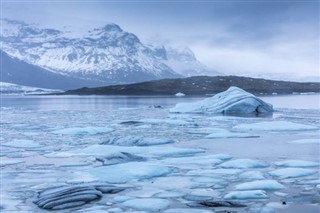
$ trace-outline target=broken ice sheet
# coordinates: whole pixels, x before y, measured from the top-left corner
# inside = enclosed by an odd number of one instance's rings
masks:
[[[269,172],[269,174],[273,176],[281,179],[292,178],[302,177],[312,175],[317,173],[317,171],[309,169],[301,168],[282,168],[284,169],[280,169],[274,170]]]
[[[311,130],[315,130],[319,129],[318,127],[314,126],[296,123],[291,122],[287,121],[266,121],[264,122],[255,123],[245,124],[240,124],[233,127],[233,129],[237,130],[246,131],[296,131]]]
[[[166,209],[169,207],[170,203],[168,200],[159,198],[136,198],[124,202],[120,205],[127,207],[128,208],[132,208],[138,210],[153,212],[158,211],[156,212],[161,211]]]
[[[238,200],[247,199],[265,199],[269,198],[266,193],[265,191],[261,190],[249,190],[247,191],[232,191],[225,195],[224,198],[227,199],[240,199]]]
[[[285,161],[280,161],[273,163],[277,166],[282,167],[316,167],[320,165],[320,163],[318,162],[313,161],[297,160],[283,160]]]
[[[308,139],[304,139],[294,140],[287,143],[294,144],[320,144],[320,138],[310,138]]]
[[[256,180],[249,182],[241,183],[235,186],[236,190],[255,190],[259,189],[266,190],[278,190],[285,189],[285,187],[281,184],[278,182],[274,180]]]
[[[93,135],[98,134],[109,133],[113,131],[114,131],[114,129],[106,127],[100,127],[88,126],[86,127],[70,127],[58,130],[53,131],[53,133],[58,134],[75,135]]]
[[[119,164],[108,166],[103,166],[90,169],[87,172],[91,175],[98,178],[101,181],[105,181],[109,183],[125,183],[132,180],[139,180],[148,179],[156,177],[168,175],[175,170],[172,168],[156,164],[144,162],[131,162],[129,163]]]
[[[0,144],[3,146],[18,148],[22,148],[29,149],[42,147],[42,145],[41,145],[35,141],[34,140],[20,139],[15,139],[11,141],[6,143]]]
[[[223,163],[219,165],[219,167],[226,168],[236,168],[240,169],[251,168],[263,168],[268,167],[268,164],[265,163],[257,160],[249,159],[234,159],[236,160],[231,160]]]

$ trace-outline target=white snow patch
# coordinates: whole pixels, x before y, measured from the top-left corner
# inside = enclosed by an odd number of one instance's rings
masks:
[[[302,168],[282,168],[284,169],[279,169],[269,172],[269,174],[278,178],[282,179],[289,178],[293,178],[307,176],[312,175],[316,173],[318,173],[314,170]]]
[[[267,199],[268,197],[265,191],[261,190],[249,190],[247,191],[233,191],[229,193],[224,196],[225,199]]]
[[[92,175],[98,177],[100,181],[105,181],[111,183],[125,183],[132,180],[136,180],[149,179],[155,177],[164,176],[169,174],[174,171],[173,169],[165,166],[143,162],[131,162],[127,163],[114,165],[98,167],[87,170]]]
[[[239,184],[234,187],[238,190],[254,190],[258,189],[267,190],[280,190],[285,188],[283,185],[274,180],[255,180],[257,181],[253,181]]]
[[[213,113],[236,114],[250,113],[267,112],[272,112],[273,108],[271,104],[266,103],[252,94],[245,91],[239,88],[235,87],[230,87],[229,89],[223,92],[219,93],[212,97],[193,103],[178,103],[174,108],[170,109],[170,112],[177,113]]]
[[[253,168],[263,168],[268,166],[268,164],[262,162],[257,160],[247,159],[235,159],[237,160],[233,160],[225,162],[221,164],[220,163],[220,167],[225,168],[236,168],[240,169]]]
[[[319,162],[312,161],[298,160],[283,160],[285,161],[281,161],[275,162],[276,167],[277,166],[284,167],[312,167],[319,166],[320,164]]]
[[[295,123],[286,121],[267,121],[263,122],[247,124],[242,124],[234,126],[233,129],[237,130],[252,131],[295,131],[312,130],[316,130],[319,128],[318,127],[302,124]]]
[[[170,203],[169,201],[165,199],[155,198],[137,198],[135,199],[129,200],[122,203],[121,205],[126,206],[124,207],[132,208],[137,210],[148,211],[152,212],[157,211],[157,212],[163,210],[167,209],[169,207]]]

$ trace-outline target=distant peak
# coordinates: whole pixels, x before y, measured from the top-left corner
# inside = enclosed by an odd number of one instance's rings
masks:
[[[123,31],[117,24],[111,23],[109,23],[104,26],[105,27],[99,28],[95,28],[94,31],[98,31],[111,32],[121,32]]]

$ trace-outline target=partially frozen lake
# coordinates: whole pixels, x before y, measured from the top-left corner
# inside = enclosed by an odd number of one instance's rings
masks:
[[[80,206],[55,212],[111,212],[162,212],[166,213],[203,212],[244,212],[315,213],[320,211],[320,131],[320,117],[319,94],[307,95],[273,96],[260,98],[274,105],[276,112],[270,115],[261,117],[241,117],[231,116],[169,113],[169,109],[179,102],[191,102],[203,99],[205,97],[191,97],[147,96],[143,97],[109,96],[1,96],[1,197],[0,212],[48,212],[34,204],[39,192],[53,187],[68,186],[81,186],[87,191],[98,184],[107,184],[118,189],[108,193],[94,192],[98,199],[94,197],[84,205],[74,202]],[[39,200],[40,206],[53,207],[65,207],[56,203],[46,206],[47,201]],[[45,198],[53,192],[42,193]],[[211,204],[207,201],[220,201]]]

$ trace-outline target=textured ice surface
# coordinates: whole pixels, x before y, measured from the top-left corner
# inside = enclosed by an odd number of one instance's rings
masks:
[[[145,123],[149,124],[158,125],[164,125],[162,124],[173,126],[197,126],[197,124],[192,122],[187,121],[182,119],[153,119],[149,118],[151,119],[144,119],[139,121]]]
[[[285,161],[281,161],[275,162],[276,167],[277,166],[284,167],[312,167],[319,166],[320,164],[319,162],[312,161],[298,160],[283,160]]]
[[[258,189],[267,190],[280,190],[285,188],[283,185],[278,182],[274,180],[257,180],[255,181],[247,182],[236,185],[235,189],[236,188],[238,190],[254,190]]]
[[[237,168],[241,169],[250,168],[263,168],[268,166],[268,164],[262,162],[257,160],[247,159],[237,159],[235,160],[231,160],[223,163],[219,165],[220,167],[225,168]]]
[[[2,146],[12,147],[19,148],[37,148],[42,146],[38,143],[32,140],[20,139],[15,139],[10,142],[4,143],[3,142]]]
[[[181,103],[177,104],[174,108],[170,109],[170,112],[179,113],[215,113],[236,114],[251,113],[268,112],[272,112],[273,108],[271,104],[266,103],[252,94],[245,91],[239,88],[235,87],[230,87],[229,89],[223,92],[219,93],[214,96],[195,103]]]
[[[287,143],[296,144],[319,144],[320,142],[320,138],[315,138],[313,139],[304,139],[294,140]]]
[[[285,121],[268,121],[264,122],[254,123],[248,124],[244,124],[236,125],[233,129],[240,130],[259,131],[295,131],[312,130],[316,130],[319,128],[314,126],[309,125],[301,124]]]
[[[261,172],[259,171],[246,171],[248,172],[244,172],[239,175],[239,177],[240,179],[253,180],[265,179],[265,178]]]
[[[158,212],[166,209],[169,207],[170,203],[169,201],[165,199],[155,198],[138,198],[130,200],[129,200],[122,203],[121,205],[126,206],[124,207],[132,208],[138,210],[154,212]]]
[[[1,157],[0,160],[0,164],[1,168],[3,166],[9,165],[13,165],[23,163],[25,162],[23,160],[15,159],[6,158],[6,159]]]
[[[268,198],[268,197],[265,191],[261,190],[249,190],[247,191],[232,191],[224,196],[225,199],[264,199]]]
[[[164,176],[170,174],[174,169],[164,166],[145,162],[129,162],[131,163],[119,164],[115,165],[98,167],[87,170],[90,174],[96,177],[101,181],[105,181],[111,183],[125,183],[132,180],[138,180],[149,179],[155,177]]]
[[[100,127],[89,126],[85,127],[74,127],[66,128],[58,130],[53,131],[53,133],[58,134],[75,135],[93,135],[98,134],[109,133],[115,130],[111,129],[113,128],[104,127]]]
[[[173,209],[169,209],[163,212],[164,213],[212,213],[212,211],[211,210],[199,209],[193,208],[195,209],[187,208],[175,208]]]
[[[128,136],[124,137],[119,137],[111,138],[102,144],[118,145],[121,146],[143,146],[158,145],[171,143],[175,142],[173,140],[165,138],[143,138],[136,136]]]
[[[65,152],[53,153],[45,156],[52,157],[59,157],[82,156],[105,156],[115,154],[113,153],[125,152],[148,157],[176,157],[191,156],[196,154],[206,152],[201,149],[181,148],[170,146],[162,145],[164,146],[137,147],[139,146],[129,147],[118,146],[108,145],[94,145],[81,149],[77,149],[69,152]]]
[[[284,169],[279,169],[269,172],[269,174],[278,178],[282,179],[289,178],[293,178],[307,176],[312,175],[316,173],[317,173],[317,171],[309,169],[301,168],[282,168]]]
[[[246,133],[234,132],[233,132],[226,130],[227,129],[215,128],[217,129],[210,134],[205,137],[208,138],[246,138],[259,137],[256,135]]]

